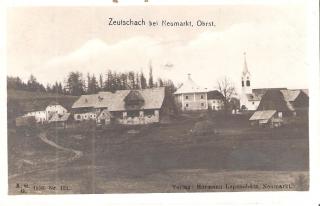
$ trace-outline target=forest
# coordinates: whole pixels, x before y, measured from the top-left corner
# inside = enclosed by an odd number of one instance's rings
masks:
[[[49,84],[44,85],[37,80],[35,76],[31,74],[29,78],[26,82],[22,81],[21,78],[17,77],[7,76],[7,89],[21,90],[28,91],[36,92],[53,93],[67,95],[77,96],[85,94],[93,94],[102,91],[108,91],[113,92],[117,90],[138,89],[142,89],[158,87],[166,87],[172,94],[176,89],[174,84],[171,80],[159,78],[155,80],[153,76],[153,71],[150,65],[148,78],[143,72],[127,71],[129,72],[118,72],[108,69],[105,74],[100,73],[97,77],[95,74],[87,73],[85,76],[82,72],[74,71],[68,73],[67,77],[65,77],[63,82],[59,82],[57,81],[53,84]]]

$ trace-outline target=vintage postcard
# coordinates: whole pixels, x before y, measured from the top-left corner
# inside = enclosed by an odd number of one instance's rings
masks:
[[[128,6],[30,6],[8,7],[6,20],[7,74],[7,121],[8,195],[46,194],[100,194],[123,193],[250,192],[290,191],[309,191],[309,101],[312,97],[309,87],[310,65],[308,61],[308,4],[286,4],[151,5]]]

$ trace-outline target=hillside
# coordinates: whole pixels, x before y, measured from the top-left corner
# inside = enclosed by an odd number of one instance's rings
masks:
[[[17,117],[17,116],[22,115],[29,111],[44,110],[49,103],[53,101],[57,102],[69,110],[71,109],[72,105],[76,100],[79,97],[75,96],[70,96],[58,94],[43,93],[18,90],[9,89],[8,91],[7,89],[7,104],[8,122],[9,122]]]

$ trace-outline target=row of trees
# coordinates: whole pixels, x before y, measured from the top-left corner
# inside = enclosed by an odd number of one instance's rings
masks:
[[[173,93],[176,89],[172,81],[159,78],[155,82],[153,76],[152,67],[150,67],[149,72],[149,76],[150,77],[146,78],[143,72],[136,72],[132,71],[126,72],[117,72],[110,70],[107,71],[105,75],[101,74],[97,77],[93,74],[88,73],[85,78],[81,72],[70,72],[66,78],[64,84],[60,82],[56,82],[52,85],[48,84],[45,88],[41,83],[40,84],[32,74],[29,79],[26,83],[22,81],[19,77],[7,77],[7,85],[8,89],[27,90],[25,91],[45,92],[52,93],[65,94],[77,96],[84,94],[92,94],[96,93],[100,91],[109,91],[113,92],[117,90],[134,89],[141,89],[159,87],[166,87]]]

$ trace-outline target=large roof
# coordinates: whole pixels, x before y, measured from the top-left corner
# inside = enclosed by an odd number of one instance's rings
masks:
[[[207,92],[207,90],[206,89],[201,87],[198,85],[191,79],[190,75],[189,73],[187,81],[184,82],[178,89],[174,94],[192,93],[200,93]]]
[[[125,101],[124,101],[127,96],[132,90],[119,90],[113,93],[111,92],[99,92],[98,94],[88,95],[82,95],[74,104],[71,108],[86,108],[90,107],[95,108],[106,108],[110,111],[124,111],[129,109],[125,107]],[[160,109],[163,103],[165,95],[165,90],[164,87],[154,88],[139,90],[133,90],[139,93],[144,100],[143,105],[138,109]]]
[[[218,99],[222,100],[224,98],[222,94],[217,90],[212,90],[214,91],[209,91],[207,94],[207,98],[208,100],[213,99]]]
[[[248,94],[246,95],[249,102],[250,101],[261,101],[262,98],[265,93],[270,90],[288,90],[285,88],[259,88],[257,89],[252,89],[252,94]]]
[[[251,116],[249,120],[269,120],[276,112],[276,110],[264,110],[262,111],[257,111]]]

